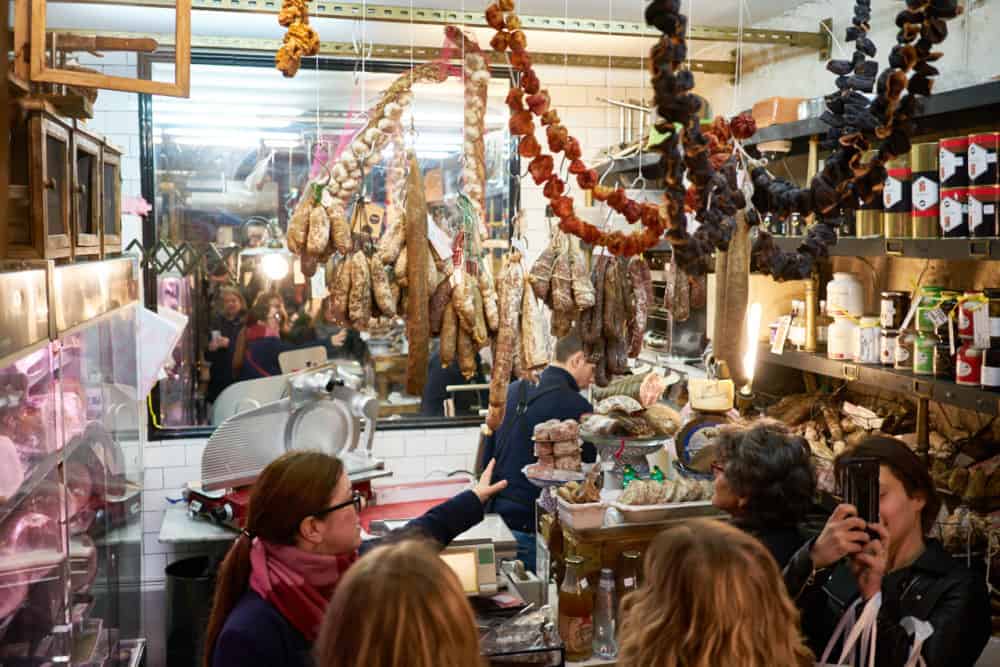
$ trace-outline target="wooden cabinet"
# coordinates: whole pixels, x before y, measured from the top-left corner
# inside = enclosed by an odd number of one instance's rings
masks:
[[[71,208],[70,192],[72,176],[70,166],[72,135],[70,128],[43,106],[35,108],[22,104],[15,111],[11,131],[11,182],[8,224],[8,255],[14,258],[32,258],[57,259],[71,256]]]
[[[101,246],[100,237],[102,229],[101,221],[102,205],[101,187],[102,177],[102,143],[98,138],[88,134],[77,128],[72,133],[72,160],[71,164],[72,178],[72,221],[73,253],[75,257],[97,256],[101,254]]]
[[[101,243],[104,256],[115,253],[120,253],[122,248],[121,205],[121,160],[122,152],[106,142],[102,144],[101,169]]]

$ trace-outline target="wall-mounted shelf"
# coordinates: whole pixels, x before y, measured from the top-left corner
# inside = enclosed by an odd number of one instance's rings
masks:
[[[922,259],[967,260],[1000,260],[1000,238],[954,239],[927,239],[841,238],[834,245],[829,246],[829,255],[835,257],[872,257],[887,256]],[[802,237],[775,237],[775,243],[782,250],[788,252],[795,251],[802,242]]]
[[[953,381],[915,374],[882,366],[866,365],[828,359],[824,354],[810,353],[786,350],[780,355],[773,354],[768,346],[762,346],[758,357],[761,362],[782,366],[846,381],[855,382],[918,398],[924,398],[989,415],[1000,415],[1000,394],[986,391],[978,387],[959,385]]]
[[[633,172],[638,172],[641,168],[643,176],[648,179],[655,179],[664,176],[660,165],[661,155],[653,151],[644,151],[641,155],[637,153],[628,157],[615,160],[607,160],[594,167],[598,174],[604,177],[609,177],[619,174]]]
[[[917,115],[917,136],[940,132],[993,123],[1000,108],[1000,81],[991,81],[985,83],[934,94],[923,100],[923,108]],[[774,125],[760,129],[745,143],[752,145],[771,141],[784,140],[792,142],[792,153],[799,153],[808,150],[808,142],[811,137],[825,134],[828,126],[817,117]]]

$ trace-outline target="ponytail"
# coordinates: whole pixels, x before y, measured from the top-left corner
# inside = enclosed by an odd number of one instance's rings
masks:
[[[229,615],[248,589],[251,571],[250,558],[252,539],[244,530],[232,545],[221,566],[217,577],[213,604],[207,627],[203,667],[212,667],[216,642]]]

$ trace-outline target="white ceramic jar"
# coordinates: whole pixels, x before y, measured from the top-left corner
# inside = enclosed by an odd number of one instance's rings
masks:
[[[840,313],[845,313],[855,318],[862,317],[864,308],[864,292],[860,281],[851,273],[834,273],[834,278],[827,285],[827,308],[830,315],[835,317]]]
[[[836,317],[834,322],[829,328],[828,334],[829,338],[827,346],[828,350],[828,358],[836,360],[852,360],[854,356],[854,347],[857,342],[858,325],[851,319],[844,317]]]

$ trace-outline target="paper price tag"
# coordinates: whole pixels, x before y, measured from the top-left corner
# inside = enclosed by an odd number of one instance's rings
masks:
[[[948,316],[938,307],[926,312],[927,319],[933,324],[936,329],[948,323]]]
[[[973,311],[974,346],[981,349],[988,349],[990,346],[990,325],[988,308],[984,305]]]
[[[784,348],[789,332],[792,319],[790,315],[780,317],[778,328],[775,339],[772,344],[771,351],[773,354],[780,355],[783,353]]]

